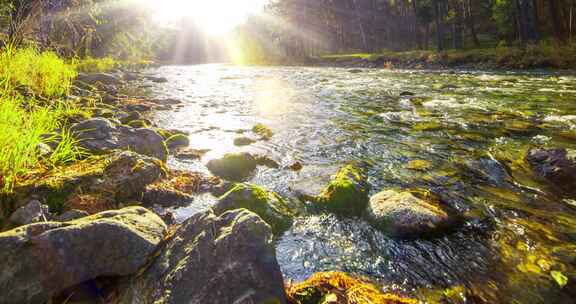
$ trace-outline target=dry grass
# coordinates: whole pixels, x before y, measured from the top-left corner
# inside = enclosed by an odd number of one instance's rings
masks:
[[[417,304],[417,300],[406,298],[393,294],[387,293],[383,293],[374,285],[370,282],[354,278],[344,273],[336,272],[324,272],[315,274],[305,281],[297,284],[290,284],[286,287],[289,303],[294,304],[340,303],[347,304]]]

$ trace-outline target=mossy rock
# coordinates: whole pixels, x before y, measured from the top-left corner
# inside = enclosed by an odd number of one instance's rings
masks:
[[[271,139],[273,135],[273,134],[272,130],[263,124],[256,124],[252,129],[253,132],[261,137],[262,139],[267,140]]]
[[[300,283],[287,285],[286,290],[289,303],[300,304],[348,303],[400,304],[417,304],[417,300],[390,293],[383,293],[381,289],[366,279],[353,277],[345,273],[339,272],[320,272],[313,275],[305,281]]]
[[[233,181],[241,181],[252,175],[257,166],[257,161],[250,153],[231,153],[223,155],[223,158],[210,160],[207,164],[208,169],[215,175]]]
[[[252,211],[258,215],[271,226],[273,232],[276,235],[288,229],[292,224],[293,212],[288,205],[285,200],[276,193],[255,185],[246,183],[240,183],[235,185],[232,189],[222,196],[214,207],[214,212],[218,215],[230,210],[239,209],[243,208]]]
[[[252,144],[256,142],[256,141],[250,138],[246,137],[238,137],[234,139],[234,145],[237,146],[247,146]]]
[[[316,197],[313,200],[317,206],[340,215],[358,216],[362,214],[369,202],[369,191],[370,187],[366,179],[364,170],[353,165],[347,165],[339,170],[335,176],[333,176],[327,187]]]
[[[184,134],[176,134],[169,137],[169,138],[165,140],[165,143],[168,148],[168,149],[173,150],[180,147],[185,147],[189,145],[190,141],[188,136]]]

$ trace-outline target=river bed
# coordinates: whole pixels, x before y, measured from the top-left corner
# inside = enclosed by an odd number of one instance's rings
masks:
[[[523,159],[528,148],[537,146],[576,149],[576,77],[558,74],[451,71],[428,71],[350,70],[338,68],[266,67],[240,67],[224,65],[163,66],[150,72],[168,79],[168,83],[152,85],[149,93],[158,98],[175,98],[185,102],[176,110],[158,112],[153,119],[161,127],[189,131],[192,148],[210,150],[200,161],[169,159],[170,167],[207,172],[204,163],[227,152],[244,150],[269,156],[282,165],[277,169],[261,167],[250,181],[290,198],[298,188],[321,187],[339,167],[352,161],[361,161],[367,164],[373,194],[385,189],[422,189],[439,195],[443,201],[466,217],[466,222],[453,233],[432,239],[396,240],[375,230],[361,219],[343,219],[325,213],[297,218],[292,228],[276,240],[277,254],[285,279],[299,281],[318,271],[338,270],[370,277],[388,289],[406,292],[424,299],[433,299],[435,290],[451,297],[455,303],[568,303],[575,296],[576,262],[576,201],[559,197],[533,175]],[[241,148],[233,144],[234,138],[247,133],[258,122],[274,130],[272,139]],[[216,198],[202,194],[190,206],[175,210],[179,221],[209,208]],[[287,169],[296,160],[305,166],[300,173]],[[559,274],[569,279],[563,288]]]

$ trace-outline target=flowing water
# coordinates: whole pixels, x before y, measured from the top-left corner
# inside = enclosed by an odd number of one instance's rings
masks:
[[[240,67],[222,65],[166,66],[150,72],[168,78],[169,83],[153,85],[149,90],[157,97],[185,100],[181,108],[157,113],[154,119],[161,127],[185,130],[191,134],[191,148],[211,149],[201,161],[169,160],[171,167],[206,172],[204,164],[210,159],[231,151],[247,150],[268,155],[282,165],[277,169],[261,167],[250,181],[293,198],[293,189],[321,187],[340,165],[359,160],[367,162],[372,193],[389,188],[421,188],[439,195],[444,202],[465,216],[467,221],[454,232],[438,238],[421,240],[395,240],[375,230],[361,219],[342,219],[327,213],[298,217],[292,228],[276,240],[277,256],[286,279],[301,280],[318,271],[338,270],[370,277],[388,289],[404,292],[432,302],[440,297],[455,303],[571,303],[576,296],[576,201],[559,197],[534,177],[523,159],[527,149],[535,146],[576,148],[576,77],[539,73],[448,72],[364,70],[359,73],[338,68]],[[263,123],[274,131],[273,139],[242,148],[233,145],[233,139],[250,129],[256,123]],[[190,206],[175,211],[180,220],[210,207],[216,198],[202,194]],[[301,172],[295,172],[285,168],[297,160],[305,166]]]

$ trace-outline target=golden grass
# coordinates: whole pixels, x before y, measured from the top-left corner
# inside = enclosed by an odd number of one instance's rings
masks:
[[[318,304],[329,299],[331,303],[354,304],[415,304],[419,302],[414,299],[406,298],[393,294],[381,292],[375,285],[365,280],[354,278],[344,273],[338,272],[321,272],[313,275],[307,280],[303,282],[295,284],[290,284],[286,287],[289,303],[294,304]]]

